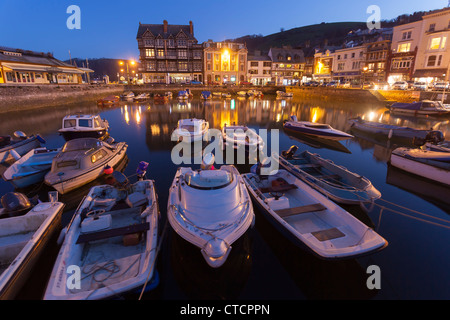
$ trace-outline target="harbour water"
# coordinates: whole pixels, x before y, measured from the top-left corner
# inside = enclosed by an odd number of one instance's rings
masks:
[[[198,299],[269,300],[335,299],[450,299],[449,273],[450,225],[442,220],[450,221],[450,189],[389,167],[388,163],[390,151],[397,146],[396,142],[352,132],[356,137],[342,142],[328,143],[291,135],[283,131],[282,124],[294,113],[299,120],[327,123],[339,130],[350,132],[349,118],[361,116],[369,120],[423,129],[438,128],[450,139],[450,118],[422,118],[393,116],[384,108],[363,103],[353,104],[306,100],[265,98],[261,99],[233,99],[205,101],[196,99],[182,104],[175,100],[165,104],[123,102],[112,108],[100,108],[93,102],[3,114],[0,118],[1,134],[11,134],[18,129],[28,134],[39,133],[46,141],[46,146],[54,148],[64,145],[64,139],[57,133],[64,115],[78,113],[98,113],[109,122],[111,135],[115,140],[128,142],[127,160],[122,164],[124,175],[133,175],[140,160],[150,162],[146,177],[155,180],[161,213],[163,241],[157,264],[160,283],[155,290],[146,294],[143,299],[170,300]],[[199,251],[188,244],[173,232],[166,220],[167,195],[177,167],[171,160],[172,141],[171,133],[180,118],[205,118],[212,128],[221,129],[224,124],[245,124],[256,130],[262,129],[279,130],[281,152],[296,144],[300,151],[309,150],[368,178],[381,193],[383,197],[367,212],[356,206],[344,206],[348,211],[373,228],[389,242],[388,248],[366,257],[342,261],[323,261],[293,245],[256,210],[256,224],[233,248],[229,260],[222,268],[214,269],[207,266]],[[41,299],[59,248],[54,242],[34,270],[31,279],[20,295],[19,299]],[[77,190],[59,197],[66,205],[62,224],[68,223],[79,202],[92,185],[102,182],[98,181]],[[368,289],[369,266],[378,266],[381,273],[381,289]],[[45,199],[50,188],[42,184],[21,191],[29,195],[38,194]],[[0,184],[0,195],[13,190],[13,186],[2,180]],[[250,165],[237,165],[241,173],[248,172]]]

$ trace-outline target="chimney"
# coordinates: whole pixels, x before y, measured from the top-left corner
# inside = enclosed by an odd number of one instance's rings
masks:
[[[189,21],[190,33],[192,36],[193,34],[193,25],[192,21]]]
[[[168,24],[167,20],[164,20],[163,23],[164,24],[163,28],[163,32],[165,33],[169,32],[167,31],[168,27],[167,29]]]

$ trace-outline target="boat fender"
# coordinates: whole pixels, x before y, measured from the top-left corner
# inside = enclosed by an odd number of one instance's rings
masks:
[[[389,132],[388,137],[390,140],[392,138],[393,134],[393,130],[392,128]]]
[[[22,157],[17,153],[17,151],[13,149],[9,151],[10,155],[17,161]]]
[[[107,174],[112,174],[114,171],[114,169],[108,165],[106,165],[104,169],[104,173]]]
[[[67,227],[66,227],[62,229],[59,235],[57,240],[57,244],[60,245],[62,244],[65,238],[67,231]]]

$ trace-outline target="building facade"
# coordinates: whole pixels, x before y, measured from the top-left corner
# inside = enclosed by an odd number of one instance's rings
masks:
[[[316,49],[314,56],[314,67],[313,80],[321,82],[328,82],[332,80],[333,68],[333,61],[335,58],[335,48],[326,48],[322,49]]]
[[[4,47],[0,47],[0,84],[8,84],[27,85],[40,84],[79,84],[89,82],[89,74],[92,70],[85,68],[79,68],[64,62],[57,59],[50,53],[37,52],[26,50]]]
[[[216,42],[209,40],[203,43],[204,79],[205,84],[225,84],[232,83],[237,84],[247,80],[247,57],[248,51],[245,44],[226,41],[222,42]]]
[[[249,82],[250,82],[254,85],[266,85],[272,81],[272,71],[271,73],[272,65],[272,61],[269,56],[265,55],[261,55],[260,51],[256,51],[254,55],[248,55],[248,73],[247,77]]]
[[[435,81],[442,80],[449,81],[450,42],[450,8],[444,8],[444,9],[432,11],[424,15],[422,19],[421,30],[421,36],[417,51],[416,60],[413,77],[416,81],[425,82],[429,84]]]
[[[193,24],[191,20],[188,25],[169,25],[165,19],[162,24],[139,24],[137,36],[138,47],[140,54],[140,71],[144,83],[189,83],[192,81],[203,81],[203,60],[202,47],[194,36]]]
[[[332,79],[337,81],[344,82],[350,82],[354,84],[357,84],[364,81],[365,71],[364,73],[365,62],[366,46],[362,45],[363,46],[359,46],[335,50],[334,55],[334,62],[331,67],[332,73]]]
[[[388,59],[391,46],[393,31],[392,27],[384,30],[379,37],[365,44],[366,46],[366,54],[365,52],[366,59],[365,66],[368,68],[364,72],[365,81],[369,82],[378,83],[382,83],[387,81],[388,69]]]
[[[398,81],[407,81],[412,80],[418,48],[421,40],[421,32],[423,21],[422,20],[414,22],[393,27],[393,34],[392,41],[387,63],[388,65],[388,82],[391,83]]]
[[[295,85],[299,84],[302,80],[305,69],[306,60],[305,59],[303,50],[299,49],[285,48],[270,48],[268,55],[272,62],[272,82],[277,85]]]

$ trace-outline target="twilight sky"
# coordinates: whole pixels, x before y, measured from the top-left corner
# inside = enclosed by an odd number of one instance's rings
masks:
[[[110,1],[98,0],[0,0],[0,11],[2,15],[2,27],[0,33],[0,46],[4,46],[38,51],[53,52],[56,58],[63,60],[69,59],[69,49],[72,58],[107,58],[138,59],[136,35],[139,23],[161,24],[164,19],[170,24],[188,24],[191,19],[194,25],[194,34],[200,43],[209,39],[217,41],[253,34],[266,35],[279,32],[280,28],[289,29],[324,22],[358,21],[365,22],[371,15],[365,12],[370,5],[378,5],[381,10],[381,19],[392,19],[402,14],[443,8],[449,4],[448,0],[324,0],[317,1],[293,0],[270,1],[266,0],[192,0],[188,1],[170,0]],[[81,29],[68,30],[66,23],[71,14],[65,13],[70,5],[78,5],[81,11]]]

